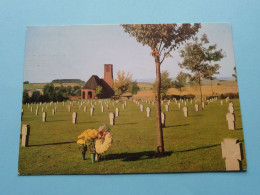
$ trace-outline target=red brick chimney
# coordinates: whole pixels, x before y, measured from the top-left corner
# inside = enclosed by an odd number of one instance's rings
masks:
[[[104,67],[104,81],[105,81],[109,84],[112,89],[113,87],[113,65],[111,64],[105,64]]]

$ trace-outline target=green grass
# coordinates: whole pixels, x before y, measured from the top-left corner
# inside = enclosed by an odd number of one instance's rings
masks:
[[[151,118],[146,118],[146,112],[141,112],[138,106],[131,101],[127,101],[127,106],[125,110],[122,109],[122,103],[117,104],[120,110],[120,115],[116,120],[116,125],[111,128],[113,135],[113,144],[110,150],[104,154],[102,159],[95,164],[91,164],[90,153],[86,154],[87,159],[83,161],[78,146],[75,142],[78,135],[86,129],[93,128],[97,128],[105,123],[109,124],[108,114],[116,108],[110,104],[110,110],[105,109],[105,113],[101,113],[100,105],[97,103],[93,117],[90,116],[90,105],[87,103],[87,112],[83,113],[83,106],[80,111],[77,104],[73,105],[71,114],[67,110],[67,102],[64,107],[60,102],[55,116],[51,116],[51,110],[55,105],[48,106],[46,123],[41,122],[41,106],[39,106],[39,116],[35,116],[35,111],[36,105],[33,105],[33,112],[30,112],[27,106],[23,105],[24,113],[22,124],[29,124],[31,127],[31,133],[29,143],[29,147],[20,147],[19,162],[19,174],[91,174],[98,173],[102,174],[115,173],[138,173],[161,172],[225,171],[225,164],[221,154],[221,148],[220,144],[223,138],[233,137],[239,139],[244,147],[243,140],[244,142],[240,110],[239,100],[234,100],[234,105],[236,117],[236,126],[237,130],[233,131],[228,130],[225,118],[228,105],[226,102],[222,107],[219,100],[206,106],[204,111],[194,112],[194,104],[188,103],[189,111],[189,117],[185,118],[182,111],[178,109],[177,105],[172,101],[169,112],[166,112],[166,128],[163,128],[166,156],[158,158],[155,153],[157,145],[157,137],[155,113],[155,108],[150,104],[143,103],[145,110],[148,105],[151,107]],[[78,124],[72,124],[72,111],[78,111]],[[246,170],[246,160],[242,160],[243,170]],[[161,111],[165,111],[164,104]]]

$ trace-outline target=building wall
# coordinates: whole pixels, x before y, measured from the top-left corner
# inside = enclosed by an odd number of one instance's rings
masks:
[[[96,90],[86,89],[81,89],[81,99],[95,99],[95,94]],[[89,92],[91,92],[91,97],[89,97]],[[85,96],[84,98],[84,94],[85,92]]]
[[[104,67],[104,82],[105,80],[107,84],[112,88],[113,88],[113,65],[111,64],[105,64]]]

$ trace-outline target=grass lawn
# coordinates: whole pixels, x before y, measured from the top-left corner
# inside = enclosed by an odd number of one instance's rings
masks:
[[[194,104],[188,103],[189,113],[189,117],[185,118],[183,114],[182,107],[180,111],[177,105],[172,101],[170,105],[169,112],[165,112],[165,105],[162,106],[162,110],[166,115],[166,128],[163,129],[166,154],[165,156],[158,158],[156,154],[157,132],[156,127],[155,106],[143,102],[145,112],[141,112],[138,106],[131,101],[127,101],[127,106],[123,111],[122,103],[118,103],[114,108],[111,101],[109,111],[104,105],[104,111],[102,114],[99,102],[95,106],[94,116],[90,117],[90,104],[84,103],[80,111],[77,102],[72,108],[70,114],[67,109],[68,102],[63,105],[59,102],[56,116],[51,116],[51,110],[55,105],[48,105],[47,112],[47,123],[41,122],[41,105],[39,105],[39,115],[35,116],[35,111],[36,105],[33,105],[33,112],[30,112],[26,105],[23,105],[24,113],[22,124],[29,124],[31,127],[31,133],[29,143],[29,147],[20,147],[19,162],[19,173],[22,174],[90,174],[98,173],[102,174],[117,173],[181,172],[218,171],[225,171],[225,163],[222,157],[220,144],[223,138],[237,138],[242,142],[244,158],[242,165],[243,170],[246,170],[246,165],[243,133],[240,109],[239,100],[232,100],[234,104],[236,119],[236,131],[229,131],[225,117],[227,111],[228,105],[225,101],[223,106],[220,105],[220,100],[205,106],[205,110],[195,113]],[[87,151],[86,160],[82,160],[81,154],[79,150],[79,146],[75,143],[78,135],[86,129],[95,129],[104,124],[109,124],[109,112],[114,111],[117,106],[120,110],[120,115],[115,121],[116,125],[111,127],[111,131],[113,135],[113,143],[111,149],[103,155],[99,162],[91,164],[90,155]],[[72,124],[72,112],[74,111],[78,112],[78,124]],[[151,117],[147,119],[145,110],[147,106],[151,106]],[[82,111],[85,104],[87,107],[87,112]]]

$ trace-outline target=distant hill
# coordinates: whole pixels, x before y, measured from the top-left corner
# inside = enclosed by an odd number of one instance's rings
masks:
[[[52,84],[56,83],[60,84],[65,83],[76,83],[80,85],[84,84],[85,82],[79,79],[56,79],[54,80],[50,83],[54,83]]]

